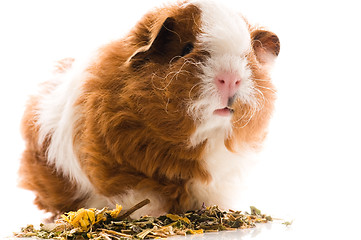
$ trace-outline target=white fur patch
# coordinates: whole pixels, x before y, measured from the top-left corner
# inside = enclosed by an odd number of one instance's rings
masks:
[[[132,218],[136,219],[146,215],[151,216],[157,216],[164,215],[167,213],[164,209],[165,203],[163,199],[162,200],[158,193],[132,190],[128,190],[127,193],[121,195],[113,198],[109,199],[110,207],[115,207],[115,203],[121,203],[123,209],[128,210],[136,204],[146,199],[150,199],[150,203],[143,207],[138,210],[131,215]]]
[[[246,189],[246,174],[248,174],[251,167],[254,163],[254,160],[250,151],[244,150],[243,154],[236,154],[227,150],[224,145],[223,138],[217,138],[219,139],[208,140],[207,151],[204,157],[206,159],[207,169],[212,176],[212,180],[209,184],[205,184],[198,181],[193,182],[191,186],[191,192],[195,199],[196,199],[199,206],[204,202],[206,206],[218,205],[222,209],[242,209],[248,204],[243,195]]]
[[[225,54],[229,53],[241,57],[248,53],[251,49],[251,40],[249,31],[246,23],[240,14],[228,8],[221,4],[212,1],[196,0],[189,3],[196,5],[201,11],[201,29],[203,31],[199,38],[203,43],[206,50],[212,54]]]
[[[81,85],[89,76],[84,67],[78,66],[78,62],[75,62],[72,68],[65,73],[57,75],[55,79],[51,80],[55,83],[54,88],[43,95],[39,103],[39,109],[37,113],[37,122],[40,127],[39,138],[39,144],[41,145],[48,136],[51,136],[51,141],[47,152],[48,162],[56,167],[57,171],[62,172],[64,176],[69,178],[70,180],[75,181],[78,187],[78,191],[79,195],[85,194],[93,190],[93,188],[88,178],[82,170],[77,158],[75,155],[73,147],[73,129],[75,122],[79,119],[80,115],[74,105],[76,101],[81,93]]]
[[[252,73],[248,66],[248,62],[246,56],[251,50],[251,41],[248,27],[244,20],[240,15],[229,9],[212,1],[205,1],[199,0],[190,2],[199,7],[202,12],[201,23],[201,28],[202,32],[197,38],[200,43],[200,47],[210,53],[210,57],[205,62],[200,65],[203,73],[199,76],[201,79],[200,88],[201,93],[199,99],[191,100],[188,109],[188,114],[192,116],[197,126],[195,133],[190,137],[190,146],[194,146],[215,135],[222,135],[225,137],[230,136],[232,127],[231,121],[231,117],[221,117],[213,115],[216,109],[224,108],[221,103],[221,97],[214,80],[220,73],[230,73],[237,76],[241,79],[241,84],[236,94],[237,97],[241,102],[252,106],[257,104],[255,96],[254,84],[251,78]]]

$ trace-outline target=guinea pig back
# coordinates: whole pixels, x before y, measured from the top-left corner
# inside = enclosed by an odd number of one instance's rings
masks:
[[[235,197],[235,192],[240,192],[241,178],[248,162],[248,155],[259,147],[265,136],[268,123],[272,113],[275,91],[269,76],[269,70],[280,49],[278,37],[274,33],[252,26],[240,15],[211,1],[187,1],[155,9],[144,16],[127,36],[100,48],[91,60],[84,63],[71,59],[61,60],[53,79],[43,84],[41,92],[29,100],[22,122],[22,130],[26,145],[21,164],[20,173],[22,187],[36,192],[35,202],[40,208],[55,214],[83,207],[113,207],[117,203],[122,204],[125,209],[146,198],[152,202],[132,215],[158,215],[168,212],[179,212],[199,208],[203,202],[207,205],[216,204],[224,208],[236,208],[243,195]]]

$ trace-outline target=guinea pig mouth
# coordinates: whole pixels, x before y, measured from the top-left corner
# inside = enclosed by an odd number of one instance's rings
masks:
[[[213,113],[216,115],[220,116],[224,116],[224,117],[232,115],[234,112],[234,110],[230,108],[226,107],[221,109],[216,109]]]

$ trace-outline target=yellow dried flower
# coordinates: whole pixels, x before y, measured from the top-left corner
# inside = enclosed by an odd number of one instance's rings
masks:
[[[203,229],[196,230],[190,229],[189,229],[185,232],[188,234],[200,234],[204,233]]]
[[[172,214],[167,214],[166,217],[167,217],[173,221],[177,221],[180,220],[188,224],[190,224],[190,220],[186,217],[182,217],[178,215]]]
[[[86,209],[82,208],[75,212],[70,212],[66,214],[68,215],[63,215],[61,216],[65,221],[69,223],[75,228],[79,228],[83,231],[88,231],[90,228],[95,222],[95,210],[93,209]]]
[[[110,214],[112,218],[116,218],[119,214],[122,209],[122,206],[117,204],[116,203],[116,208],[113,210],[109,211],[109,215]]]

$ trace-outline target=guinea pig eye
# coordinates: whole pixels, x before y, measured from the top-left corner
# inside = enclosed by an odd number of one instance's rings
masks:
[[[194,45],[191,43],[187,43],[184,47],[182,51],[181,57],[182,55],[182,57],[190,53],[191,53],[194,48]]]

